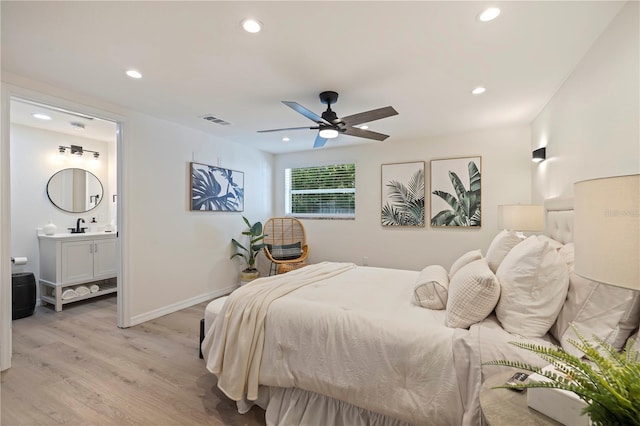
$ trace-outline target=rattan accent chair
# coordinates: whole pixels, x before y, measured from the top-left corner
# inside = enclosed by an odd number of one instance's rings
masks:
[[[266,245],[264,249],[265,255],[271,262],[270,275],[284,273],[307,265],[305,261],[308,255],[308,247],[306,243],[306,234],[302,222],[295,218],[287,217],[275,217],[267,220],[263,228],[263,233],[265,237],[263,241]]]

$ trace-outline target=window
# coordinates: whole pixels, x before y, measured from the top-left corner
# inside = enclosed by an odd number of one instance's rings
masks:
[[[285,210],[286,214],[298,217],[331,218],[355,218],[355,164],[340,164],[338,165],[319,166],[300,168],[291,168],[285,169],[285,187],[286,193]]]

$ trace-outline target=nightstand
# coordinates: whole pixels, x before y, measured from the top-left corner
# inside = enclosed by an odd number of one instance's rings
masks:
[[[528,407],[527,402],[526,390],[520,392],[508,389],[492,389],[492,387],[504,384],[517,370],[513,370],[509,369],[488,378],[483,384],[480,393],[480,403],[484,419],[489,426],[510,426],[515,425],[522,426],[545,425],[560,425],[562,424],[550,418],[539,412]]]

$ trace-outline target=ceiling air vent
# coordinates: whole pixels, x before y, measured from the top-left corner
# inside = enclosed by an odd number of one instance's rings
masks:
[[[223,125],[223,126],[230,125],[230,123],[216,117],[212,115],[205,115],[201,117],[203,119],[211,122],[216,124]]]

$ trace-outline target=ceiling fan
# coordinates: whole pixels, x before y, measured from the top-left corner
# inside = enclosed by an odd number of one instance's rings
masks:
[[[334,138],[341,134],[381,141],[383,141],[390,136],[383,134],[363,129],[355,126],[359,124],[366,123],[399,114],[393,107],[389,106],[356,114],[340,118],[336,114],[330,107],[337,102],[338,97],[338,93],[333,91],[323,91],[319,96],[321,102],[327,105],[327,109],[319,116],[296,102],[288,101],[281,102],[316,123],[318,125],[311,127],[298,127],[263,130],[258,131],[258,133],[305,129],[319,130],[314,143],[313,147],[318,148],[324,146],[328,139]]]

